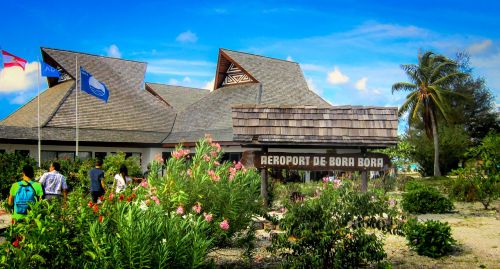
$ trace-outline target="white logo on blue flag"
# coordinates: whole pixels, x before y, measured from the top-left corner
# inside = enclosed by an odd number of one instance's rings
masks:
[[[60,73],[57,69],[42,61],[41,64],[41,75],[47,77],[52,77],[59,78],[61,74]]]
[[[81,90],[106,102],[108,101],[109,95],[109,91],[105,85],[105,84],[101,82],[96,79],[89,73],[81,67],[80,69],[81,77]]]

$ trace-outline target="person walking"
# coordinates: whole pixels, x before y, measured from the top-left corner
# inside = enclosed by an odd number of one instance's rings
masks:
[[[62,194],[64,205],[65,205],[67,200],[68,186],[67,187],[66,177],[62,175],[59,171],[60,171],[60,164],[57,162],[52,162],[49,169],[49,172],[45,173],[40,177],[39,182],[42,186],[44,190],[46,200],[50,200],[55,199],[60,200]]]
[[[128,185],[132,182],[132,178],[128,175],[128,170],[126,166],[127,165],[122,164],[120,168],[120,172],[119,173],[115,175],[114,179],[116,180],[116,193],[119,193],[125,190],[127,186]]]
[[[30,207],[30,203],[34,203],[41,200],[43,195],[43,189],[40,183],[32,181],[34,175],[34,171],[33,167],[29,165],[25,165],[22,170],[22,180],[13,184],[10,189],[10,194],[8,200],[9,206],[14,206],[14,210],[12,218],[16,220],[20,220],[26,216]]]
[[[95,168],[94,168],[89,171],[90,183],[90,190],[93,204],[98,202],[98,198],[104,194],[106,190],[105,186],[104,177],[104,172],[102,169],[103,162],[100,158],[96,162]]]

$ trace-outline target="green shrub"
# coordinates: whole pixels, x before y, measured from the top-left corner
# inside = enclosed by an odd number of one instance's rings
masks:
[[[450,192],[450,196],[455,199],[468,202],[476,201],[480,201],[487,210],[492,201],[500,197],[500,174],[496,173],[492,173],[488,174],[480,167],[476,169],[472,168],[458,169],[453,172],[458,176],[453,182]]]
[[[456,241],[452,238],[451,229],[448,224],[433,220],[429,220],[425,222],[421,223],[414,219],[410,219],[405,226],[404,231],[405,231],[405,235],[408,241],[408,245],[420,255],[436,258],[443,256],[451,252]]]
[[[187,212],[192,212],[192,208],[198,204],[206,214],[212,214],[214,221],[220,223],[225,220],[230,224],[227,232],[216,234],[215,242],[219,245],[227,244],[232,236],[242,231],[251,224],[252,216],[262,213],[262,202],[260,198],[260,176],[255,169],[247,169],[239,163],[219,162],[223,154],[218,144],[212,143],[209,139],[198,141],[195,154],[191,160],[187,158],[187,151],[179,147],[172,153],[173,157],[168,160],[165,177],[156,177],[157,173],[151,173],[148,181],[157,188],[160,200],[165,201],[162,205],[166,211],[174,211],[181,208]]]
[[[427,186],[422,183],[414,181],[410,181],[406,186],[407,192],[403,194],[403,198],[401,203],[403,208],[406,212],[417,214],[434,213],[445,213],[449,212],[455,208],[452,201],[440,193],[437,189],[433,187]]]
[[[0,187],[1,191],[0,195],[0,199],[4,199],[8,197],[10,188],[13,183],[22,179],[22,167],[27,164],[36,167],[36,161],[32,158],[28,156],[26,157],[19,154],[11,153],[0,153]]]
[[[0,268],[192,268],[207,267],[211,264],[206,259],[207,253],[212,249],[234,239],[246,247],[245,256],[250,257],[252,252],[254,229],[246,229],[251,223],[252,216],[260,211],[259,188],[259,176],[255,170],[245,168],[239,164],[217,164],[217,159],[222,153],[219,146],[204,140],[198,143],[198,150],[192,162],[180,157],[170,161],[166,176],[161,178],[159,174],[163,164],[157,160],[153,161],[148,179],[137,186],[128,186],[124,192],[117,194],[110,190],[102,198],[102,203],[94,205],[83,188],[77,188],[69,194],[67,205],[64,209],[60,203],[43,201],[36,203],[25,218],[11,226],[1,234],[7,241],[0,246]],[[86,177],[88,169],[93,166],[92,162],[83,163],[78,172]],[[206,153],[213,157],[205,160]]]
[[[287,211],[279,224],[285,233],[276,235],[272,240],[271,252],[279,253],[283,258],[283,268],[339,268],[356,267],[362,264],[382,262],[386,255],[383,248],[383,242],[375,235],[367,232],[366,228],[370,227],[387,232],[400,233],[400,223],[401,217],[385,196],[365,193],[360,193],[353,190],[351,184],[338,182],[325,183],[325,188],[319,197],[308,199],[302,202],[290,202],[287,206]]]

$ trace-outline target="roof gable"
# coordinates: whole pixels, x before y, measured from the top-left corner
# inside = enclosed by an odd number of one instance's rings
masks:
[[[246,83],[258,83],[258,81],[246,70],[237,62],[232,59],[226,54],[224,50],[220,49],[219,51],[218,60],[216,71],[214,90],[225,86]]]

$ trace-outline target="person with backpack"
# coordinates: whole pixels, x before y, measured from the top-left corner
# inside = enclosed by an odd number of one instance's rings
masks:
[[[43,195],[43,189],[41,184],[32,180],[34,177],[34,171],[33,167],[29,165],[25,165],[22,170],[23,179],[20,181],[13,184],[10,190],[10,194],[8,199],[8,203],[10,206],[14,206],[14,210],[12,218],[16,220],[19,220],[25,217],[30,207],[30,203],[34,203],[41,200]]]
[[[43,186],[46,200],[51,200],[53,199],[60,200],[62,195],[64,199],[63,201],[65,206],[67,199],[68,188],[65,176],[60,173],[60,164],[57,162],[52,162],[49,169],[49,172],[43,174],[39,179],[39,183]]]

